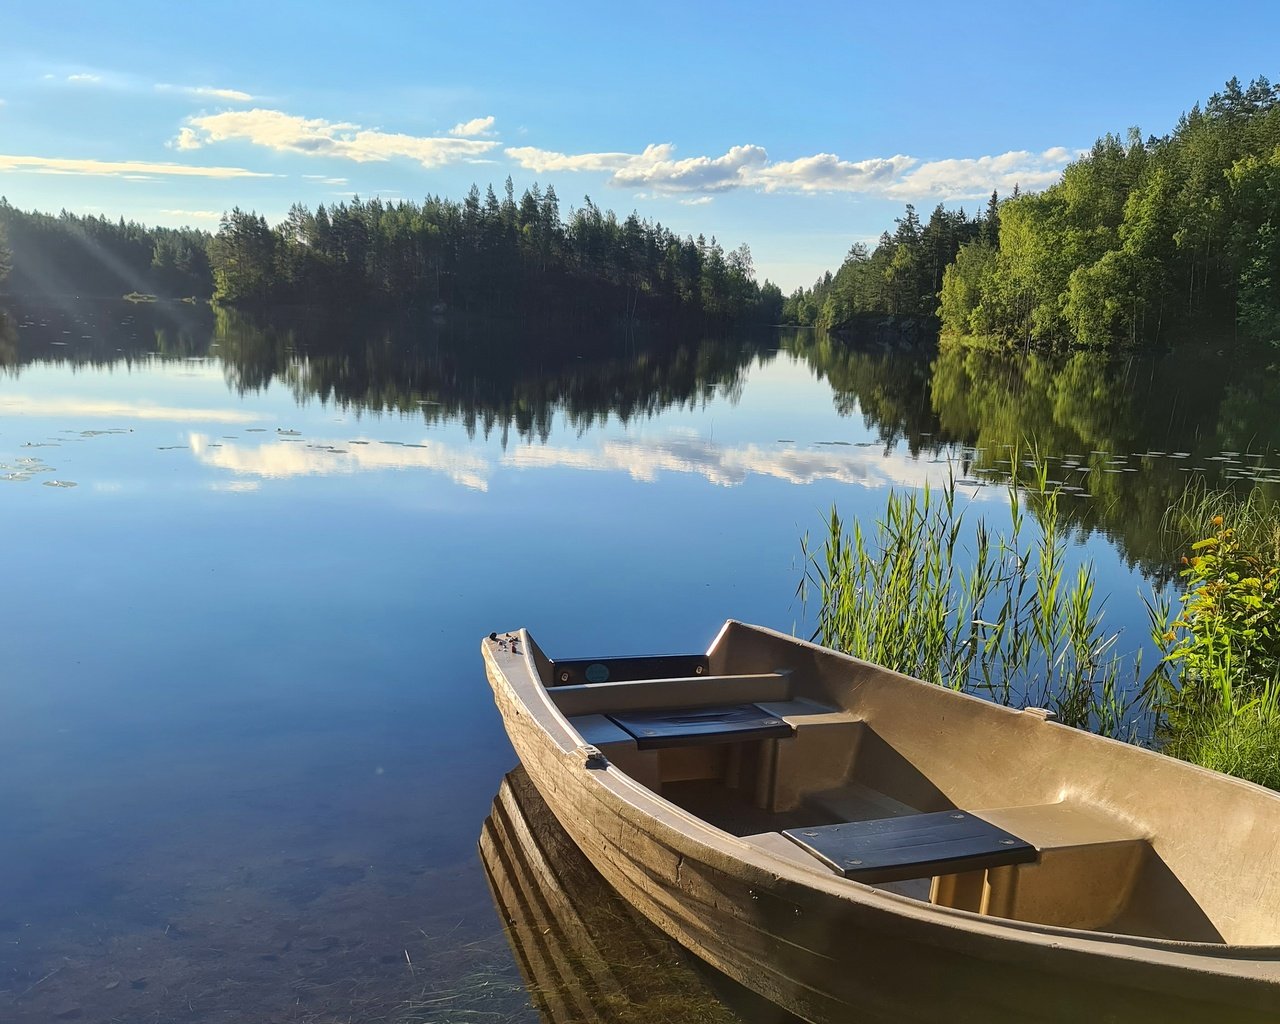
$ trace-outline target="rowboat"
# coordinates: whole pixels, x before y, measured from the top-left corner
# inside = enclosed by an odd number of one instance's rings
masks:
[[[482,644],[488,677],[508,735],[530,779],[572,840],[614,889],[642,915],[710,966],[808,1021],[1272,1022],[1280,1013],[1280,794],[1151,752],[1057,724],[1041,709],[1014,710],[923,682],[771,630],[730,620],[704,655],[552,660],[524,630],[489,637]]]

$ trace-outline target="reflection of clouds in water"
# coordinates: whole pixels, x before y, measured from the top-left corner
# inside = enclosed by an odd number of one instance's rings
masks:
[[[347,441],[278,441],[255,446],[213,441],[207,435],[192,433],[189,437],[191,449],[201,463],[241,474],[266,478],[283,478],[307,475],[330,475],[385,470],[425,470],[442,473],[461,486],[483,491],[488,489],[489,462],[482,456],[430,441],[412,445],[375,442],[355,444]]]
[[[113,418],[183,422],[250,423],[262,420],[262,415],[236,410],[188,408],[156,405],[151,403],[70,398],[40,398],[18,395],[0,397],[0,414],[49,417],[60,416],[71,418]]]
[[[552,466],[597,471],[625,471],[638,481],[652,482],[661,471],[698,474],[721,486],[737,486],[753,474],[771,477],[800,485],[826,480],[874,488],[892,484],[910,487],[947,483],[949,472],[946,462],[926,462],[895,453],[887,456],[862,449],[813,450],[791,447],[765,448],[752,444],[736,448],[723,448],[706,439],[682,436],[659,440],[606,440],[595,450],[527,446],[505,455],[504,463],[524,470]]]
[[[603,439],[596,448],[523,447],[502,456],[502,466],[519,470],[554,468],[599,472],[624,472],[639,482],[654,482],[662,471],[700,475],[717,486],[734,487],[753,475],[770,477],[800,486],[826,480],[873,489],[893,485],[915,488],[946,483],[949,473],[947,462],[918,460],[904,454],[883,455],[880,449],[771,447],[749,444],[739,447],[725,447],[683,431],[661,439]],[[189,443],[200,463],[259,478],[346,474],[366,471],[419,469],[442,473],[464,487],[486,491],[493,466],[484,455],[428,440],[419,445],[303,439],[277,440],[257,446],[215,441],[207,435],[191,433]],[[219,490],[250,489],[233,484],[211,486]]]

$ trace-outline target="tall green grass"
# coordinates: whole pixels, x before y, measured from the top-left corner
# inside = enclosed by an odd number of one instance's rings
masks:
[[[1240,546],[1266,559],[1273,565],[1280,565],[1280,502],[1270,496],[1260,487],[1254,487],[1244,498],[1230,490],[1211,488],[1201,480],[1194,480],[1166,512],[1162,524],[1167,550],[1174,555],[1181,554],[1194,543],[1212,534],[1218,525],[1214,520],[1222,519],[1221,525],[1232,530]]]
[[[1106,735],[1133,738],[1138,730],[1125,694],[1137,691],[1139,665],[1115,655],[1116,634],[1102,628],[1103,602],[1098,599],[1091,563],[1067,573],[1068,526],[1060,508],[1061,490],[1048,482],[1046,463],[1033,457],[1030,478],[1021,489],[1015,480],[1008,487],[1009,526],[993,529],[981,514],[967,530],[968,507],[960,507],[954,478],[940,489],[889,493],[883,515],[867,530],[857,521],[848,527],[833,508],[820,549],[802,539],[805,571],[797,591],[803,605],[817,605],[815,641],[907,674],[955,689],[981,693],[1005,705],[1048,707],[1066,724],[1091,728]],[[1014,449],[1011,464],[1018,467],[1023,460]]]

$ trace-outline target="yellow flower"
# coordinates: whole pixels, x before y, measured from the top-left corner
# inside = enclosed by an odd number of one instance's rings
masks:
[[[1213,517],[1211,521],[1214,526],[1220,526],[1223,524],[1224,520],[1221,514]]]

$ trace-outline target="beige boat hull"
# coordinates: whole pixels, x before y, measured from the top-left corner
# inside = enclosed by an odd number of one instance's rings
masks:
[[[546,697],[526,633],[516,654],[485,641],[488,676],[509,737],[528,775],[568,834],[612,887],[644,916],[690,951],[730,977],[799,1016],[814,1022],[881,1021],[956,1022],[1026,1021],[1045,1022],[1272,1022],[1280,1020],[1280,954],[1276,950],[1142,939],[1015,922],[934,906],[832,876],[822,877],[719,831],[651,792],[614,767],[590,767],[590,751]]]

